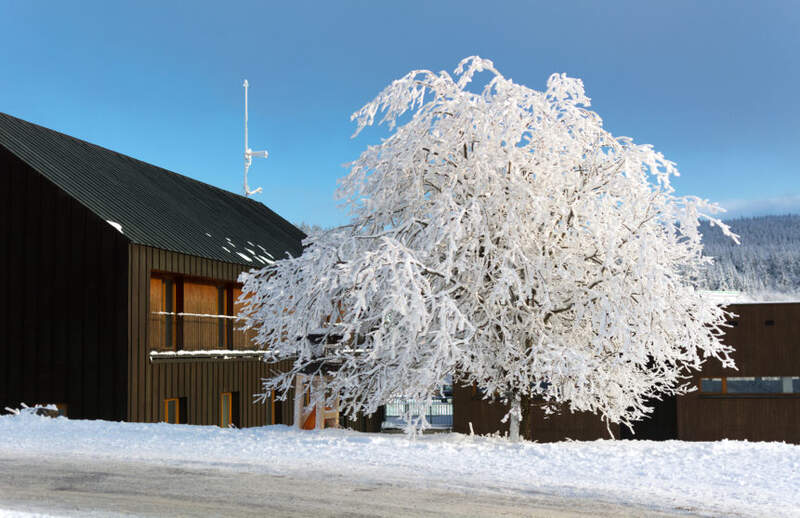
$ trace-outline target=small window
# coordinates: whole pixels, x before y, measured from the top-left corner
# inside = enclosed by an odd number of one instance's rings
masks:
[[[729,377],[727,380],[727,393],[758,394],[774,394],[782,392],[782,383],[780,377]]]
[[[220,426],[224,428],[231,427],[239,427],[238,412],[238,392],[222,392],[220,398]]]
[[[723,382],[722,378],[702,378],[700,384],[700,391],[707,393],[723,393]]]
[[[700,392],[711,394],[728,394],[736,396],[759,395],[759,396],[789,394],[800,394],[800,376],[762,376],[760,377],[739,377],[705,378],[700,379]]]
[[[67,417],[68,415],[67,411],[68,407],[66,403],[57,403],[56,405],[58,412],[57,416],[62,417]]]
[[[187,398],[183,397],[178,398],[168,398],[164,400],[164,422],[175,424],[183,424],[187,423]]]
[[[232,396],[230,392],[221,394],[220,405],[220,426],[225,428],[230,426],[232,421],[231,418],[231,410],[232,406],[231,404]]]
[[[773,326],[775,325],[775,321],[773,320],[766,320],[765,322],[765,326]]]

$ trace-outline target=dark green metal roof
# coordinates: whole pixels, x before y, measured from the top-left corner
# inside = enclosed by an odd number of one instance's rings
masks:
[[[0,113],[0,144],[101,218],[120,227],[122,232],[131,242],[202,257],[256,267],[261,267],[273,260],[286,257],[287,252],[297,257],[302,251],[301,240],[305,237],[304,233],[261,203],[55,131]]]

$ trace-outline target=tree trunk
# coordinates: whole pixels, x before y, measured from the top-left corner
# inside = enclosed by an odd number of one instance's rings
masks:
[[[519,395],[515,394],[512,399],[511,404],[510,414],[509,437],[512,442],[520,442],[520,429],[521,407],[521,399]]]
[[[521,417],[520,430],[522,438],[526,440],[533,440],[532,421],[532,402],[530,397],[525,396],[521,398]]]

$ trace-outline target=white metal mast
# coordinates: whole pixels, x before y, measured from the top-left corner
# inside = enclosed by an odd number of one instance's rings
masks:
[[[268,151],[252,151],[248,146],[248,91],[249,83],[245,78],[243,85],[245,92],[245,116],[244,120],[245,124],[244,141],[244,193],[246,197],[261,192],[262,188],[259,187],[251,191],[249,188],[247,179],[249,167],[251,166],[253,157],[268,158]]]

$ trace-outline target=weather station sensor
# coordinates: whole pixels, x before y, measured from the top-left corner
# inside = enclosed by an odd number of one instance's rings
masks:
[[[250,196],[258,193],[262,191],[261,186],[253,190],[250,190],[248,184],[248,172],[252,162],[252,157],[264,158],[268,157],[268,151],[254,151],[248,147],[248,91],[249,83],[245,78],[243,85],[245,93],[244,139],[244,180],[243,184],[245,196]]]

